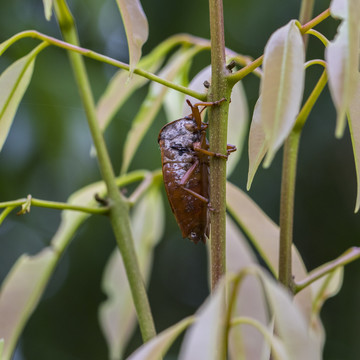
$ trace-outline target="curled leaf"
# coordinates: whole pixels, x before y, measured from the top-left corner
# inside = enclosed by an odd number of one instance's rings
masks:
[[[265,161],[264,166],[268,167],[276,153],[292,129],[300,108],[303,93],[305,72],[304,70],[305,52],[302,37],[299,29],[296,24],[295,20],[291,20],[288,24],[274,32],[270,38],[265,48],[264,55],[263,68],[264,72],[261,81],[260,97],[262,97],[261,104],[261,121],[269,147]]]
[[[146,41],[148,37],[148,22],[145,14],[143,10],[141,5],[140,0],[116,0],[122,17],[128,43],[129,52],[129,56],[130,74],[131,75],[136,66],[140,59],[141,55],[142,46]]]

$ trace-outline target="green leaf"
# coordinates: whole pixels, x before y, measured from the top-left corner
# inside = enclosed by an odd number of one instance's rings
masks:
[[[128,44],[129,54],[130,76],[140,59],[141,55],[141,50],[143,45],[146,41],[148,37],[148,22],[145,14],[143,10],[141,5],[140,0],[117,0],[117,2],[122,18],[126,34]]]
[[[197,359],[216,360],[222,358],[223,355],[219,353],[224,345],[225,324],[224,322],[225,312],[224,314],[225,306],[224,299],[225,285],[226,281],[223,278],[218,284],[215,291],[212,294],[205,302],[196,313],[196,321],[187,331],[183,342],[181,348],[179,359],[182,360]]]
[[[343,19],[342,23],[339,26],[337,34],[334,40],[326,47],[325,56],[328,65],[327,68],[330,92],[337,110],[337,123],[335,134],[337,138],[343,135],[346,124],[346,115],[351,97],[356,88],[358,73],[358,66],[359,60],[358,56],[360,39],[360,2],[357,0],[333,0],[330,9],[332,17]]]
[[[50,21],[52,14],[53,4],[53,0],[43,0],[44,11],[46,20],[49,21]]]
[[[36,48],[31,53],[18,60],[7,68],[0,76],[0,152],[5,142],[11,126],[16,112],[20,102],[30,82],[32,76],[35,60]]]
[[[111,359],[119,359],[123,357],[123,353],[128,341],[131,337],[135,328],[136,322],[136,314],[129,285],[121,256],[117,247],[112,254],[106,267],[103,277],[102,286],[104,293],[108,295],[108,299],[101,306],[99,310],[99,319],[103,332],[108,344]],[[143,277],[145,282],[148,283],[150,275],[154,248],[162,236],[164,228],[164,212],[162,200],[158,184],[150,189],[139,203],[135,207],[131,219],[136,252]]]
[[[150,86],[149,91],[145,100],[142,104],[135,118],[132,123],[132,127],[128,133],[126,139],[124,146],[123,159],[121,170],[122,175],[126,172],[142,140],[155,118],[160,109],[168,89],[168,88],[160,84],[153,82]],[[174,54],[159,74],[162,78],[172,81],[181,70],[194,55],[199,50],[192,48],[187,50],[181,49]]]
[[[254,109],[253,116],[250,128],[248,150],[249,161],[249,165],[247,185],[247,190],[249,190],[251,186],[253,179],[258,168],[268,149],[268,145],[262,123],[261,122],[261,97],[259,97]]]
[[[38,254],[34,256],[22,255],[14,265],[2,284],[0,291],[0,317],[1,321],[0,336],[5,341],[2,360],[10,360],[15,346],[22,330],[28,319],[38,303],[50,276],[58,260],[58,254],[50,247],[44,249]]]
[[[191,318],[185,318],[185,319],[165,330],[159,334],[154,338],[144,344],[139,348],[131,355],[126,360],[159,360],[166,352],[175,340],[184,330],[187,327],[192,323],[193,319]]]
[[[356,173],[357,183],[357,195],[356,199],[355,212],[359,212],[360,202],[360,101],[359,103],[360,95],[360,74],[358,73],[355,77],[357,84],[350,101],[349,108],[348,118],[351,137],[354,156]]]
[[[305,52],[302,37],[294,19],[285,26],[277,30],[270,38],[265,48],[264,54],[263,67],[264,73],[261,80],[260,96],[262,97],[261,104],[261,120],[268,144],[269,148],[265,161],[264,166],[268,167],[276,153],[289,134],[292,129],[299,111],[303,94],[305,69],[304,71]]]

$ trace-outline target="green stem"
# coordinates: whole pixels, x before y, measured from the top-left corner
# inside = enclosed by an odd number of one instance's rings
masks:
[[[223,17],[223,7],[222,0],[209,0],[210,18],[211,52],[212,80],[209,95],[209,101],[215,101],[224,98],[228,100],[220,105],[210,108],[209,115],[209,127],[210,149],[213,152],[226,154],[227,138],[227,124],[228,112],[231,90],[227,83],[226,78],[228,71],[226,68]],[[221,158],[212,157],[210,160],[210,194],[211,206],[216,210],[211,212],[210,218],[211,228],[210,258],[211,268],[211,288],[214,289],[226,270],[226,220],[225,216],[226,206],[226,161]]]
[[[128,64],[122,62],[109,57],[71,43],[68,41],[63,41],[32,30],[30,31],[25,31],[15,35],[5,43],[7,45],[1,48],[0,55],[13,43],[22,38],[30,37],[45,41],[47,43],[82,55],[95,60],[129,71],[130,68]],[[152,73],[138,68],[133,71],[136,74],[175,90],[198,99],[202,101],[206,101],[206,95],[171,82]],[[205,48],[209,47],[208,43],[203,45],[199,44],[198,46],[202,46]],[[164,52],[164,49],[160,50]]]
[[[293,286],[292,271],[292,258],[291,253],[293,229],[293,212],[294,204],[295,184],[297,159],[300,136],[300,132],[291,132],[285,143],[284,149],[282,175],[281,186],[280,213],[280,236],[279,259],[279,282],[285,286],[292,290]]]
[[[99,214],[103,215],[108,213],[109,209],[105,207],[100,208],[98,207],[92,207],[77,205],[61,202],[57,202],[44,200],[33,198],[31,198],[30,203],[31,206],[41,207],[54,209],[61,210],[70,210],[79,211],[91,214]],[[29,200],[26,198],[25,198],[4,202],[0,202],[0,208],[14,207],[14,208],[24,204]]]
[[[130,226],[130,220],[128,211],[129,207],[117,187],[114,173],[108,152],[96,116],[96,109],[83,59],[78,53],[69,50],[69,57],[87,117],[88,123],[96,150],[99,165],[102,176],[107,188],[108,194],[110,201],[110,210],[109,214],[112,226],[123,260],[138,317],[140,329],[145,342],[156,335],[155,328],[150,307],[135,251]],[[65,40],[78,46],[79,42],[73,18],[64,0],[56,0],[54,6],[62,34]]]
[[[308,276],[304,279],[295,283],[295,294],[299,292],[320,278],[332,272],[337,268],[348,264],[360,258],[360,247],[353,247],[336,259],[328,263],[323,265],[316,269],[310,272]]]

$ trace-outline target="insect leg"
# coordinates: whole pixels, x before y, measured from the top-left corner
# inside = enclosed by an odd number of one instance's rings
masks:
[[[199,160],[196,160],[193,165],[189,168],[183,176],[180,182],[181,187],[182,186],[185,185],[188,181],[190,177],[196,168],[199,164]]]
[[[236,146],[231,144],[227,144],[227,154],[229,155],[231,153],[236,151],[237,150]]]
[[[205,149],[200,146],[200,144],[196,143],[194,143],[193,147],[195,151],[196,151],[205,155],[222,158],[226,160],[228,159],[228,155],[226,155],[218,153],[213,152]]]
[[[184,185],[187,183],[191,176],[194,171],[199,164],[199,160],[196,160],[193,165],[189,168],[182,178],[180,182],[182,189],[186,191],[192,195],[196,198],[200,200],[205,203],[209,204],[209,199],[208,199],[205,197],[192,190],[185,187]]]
[[[209,199],[208,199],[192,190],[184,187],[182,187],[184,191],[185,190],[186,191],[198,199],[207,204],[209,204]]]

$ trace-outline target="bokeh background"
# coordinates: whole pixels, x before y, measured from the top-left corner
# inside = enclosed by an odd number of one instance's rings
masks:
[[[95,159],[89,157],[91,139],[65,51],[50,46],[38,57],[32,82],[18,111],[8,139],[0,155],[0,201],[11,200],[31,194],[38,198],[63,201],[77,189],[100,178]],[[321,96],[304,129],[300,149],[295,207],[294,240],[309,270],[334,258],[350,247],[360,243],[360,215],[354,214],[356,187],[354,162],[348,130],[342,140],[334,139],[335,111],[327,88]],[[26,327],[16,351],[15,359],[39,360],[106,359],[107,348],[97,320],[98,305],[106,299],[100,288],[103,267],[115,244],[109,224],[101,217],[92,217],[80,229],[61,261],[38,307]],[[157,246],[149,291],[150,300],[158,330],[162,330],[195,311],[208,295],[206,249],[182,239],[167,202],[167,223],[163,241]],[[262,0],[253,1],[224,0],[225,31],[226,45],[237,52],[255,57],[260,56],[271,33],[291,19],[298,17],[300,1]],[[329,360],[359,359],[360,313],[358,309],[360,302],[360,262],[346,266],[343,288],[337,296],[327,301],[321,313],[327,334],[324,359]],[[128,62],[126,39],[115,0],[73,1],[68,2],[76,19],[82,46]],[[30,215],[18,217],[11,215],[0,228],[0,281],[4,278],[14,262],[22,253],[35,254],[49,243],[60,220],[60,213],[54,210],[32,208]],[[142,0],[142,4],[149,21],[150,35],[142,53],[146,54],[156,45],[173,34],[183,32],[209,38],[207,0],[194,1]],[[56,37],[60,37],[56,21],[45,22],[41,1],[12,0],[0,2],[0,42],[23,30],[34,29]],[[278,223],[280,184],[281,156],[281,151],[268,171],[260,168],[249,194],[274,221]],[[115,169],[119,171],[124,138],[146,92],[146,87],[133,95],[117,115],[106,137]],[[157,143],[157,133],[166,120],[162,110],[143,142],[130,169],[156,169],[160,167],[160,156]],[[99,98],[115,70],[109,66],[86,59],[95,97]],[[37,42],[28,38],[11,47],[0,59],[0,71],[4,70],[11,62],[27,53]],[[244,82],[251,113],[258,95],[259,80],[250,75]],[[245,150],[240,163],[230,180],[245,189],[248,163]],[[322,58],[324,49],[318,40],[310,39],[308,58]],[[332,38],[336,30],[336,21],[329,19],[317,28]],[[195,59],[191,75],[210,63],[209,52]],[[311,68],[307,73],[307,90],[317,81],[322,69]],[[329,7],[329,0],[316,0],[315,15]],[[138,329],[129,345],[128,354],[141,343]],[[177,342],[167,359],[176,359]]]

